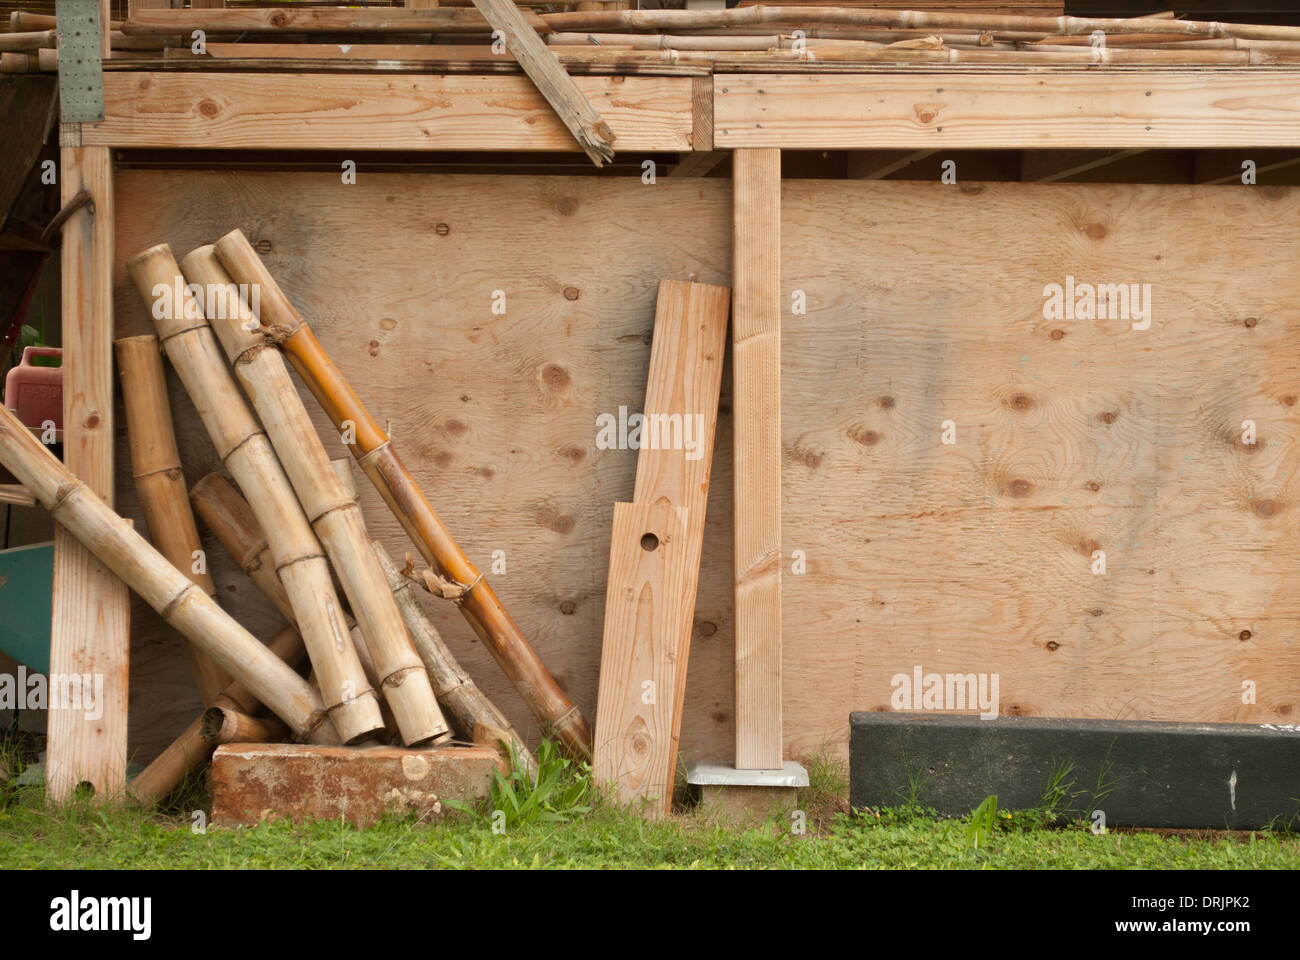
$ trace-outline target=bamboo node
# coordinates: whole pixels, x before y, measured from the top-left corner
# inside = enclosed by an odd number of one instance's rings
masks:
[[[188,333],[211,328],[205,320],[205,322],[178,330],[159,338],[160,347],[170,340]]]
[[[290,327],[278,324],[272,324],[261,326],[264,338],[268,344],[277,346],[290,338],[296,330]]]
[[[411,666],[400,668],[396,670],[383,679],[380,684],[381,688],[394,687],[399,687],[412,672],[426,672],[426,668],[421,664],[419,665]]]

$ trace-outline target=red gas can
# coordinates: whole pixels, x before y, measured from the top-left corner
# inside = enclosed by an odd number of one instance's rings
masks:
[[[31,360],[38,356],[61,357],[61,348],[28,346],[24,349],[20,364],[9,371],[5,381],[5,404],[26,426],[40,430],[47,420],[54,422],[56,429],[62,429],[62,367],[34,366]]]

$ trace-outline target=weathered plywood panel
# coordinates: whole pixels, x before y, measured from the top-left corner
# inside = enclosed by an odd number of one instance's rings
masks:
[[[376,417],[388,419],[405,461],[474,564],[487,573],[506,607],[584,714],[594,719],[613,503],[633,499],[638,450],[596,448],[597,415],[639,412],[645,399],[658,281],[663,277],[727,285],[730,269],[730,195],[726,183],[594,179],[368,175],[362,167],[356,186],[343,186],[336,175],[239,175],[122,171],[118,250],[122,258],[163,239],[180,255],[239,226],[255,244],[269,244],[266,262]],[[729,752],[731,732],[731,457],[716,456],[704,542],[683,751],[698,756],[711,734]],[[143,757],[180,731],[197,710],[178,644],[138,630],[134,654],[168,663],[163,735],[135,721],[157,695],[137,685],[132,744]],[[521,733],[536,735],[536,721],[461,617],[449,604],[429,602],[431,615],[461,663]],[[281,622],[205,533],[222,602],[259,636],[270,637]],[[169,373],[181,457],[190,483],[219,465],[187,399]],[[414,549],[368,483],[360,482],[366,520],[397,559]],[[120,336],[148,331],[149,317],[119,262],[116,291]],[[302,394],[334,457],[347,455],[309,394]],[[731,450],[730,418],[722,415],[714,449]],[[136,510],[128,476],[119,476],[119,500]],[[504,294],[505,315],[493,314],[494,292]],[[493,570],[493,551],[503,551],[505,574]]]
[[[1300,679],[1299,484],[1300,370],[1287,332],[1297,293],[1299,191],[1269,188],[794,181],[784,184],[782,234],[783,652],[786,756],[827,744],[844,749],[849,710],[889,708],[892,675],[912,671],[999,673],[1001,712],[1113,718],[1293,722]],[[237,226],[269,247],[267,262],[376,415],[389,418],[407,464],[576,704],[594,714],[613,502],[632,499],[638,451],[596,448],[597,415],[642,408],[658,279],[730,283],[731,189],[726,181],[365,175],[349,187],[332,175],[119,171],[116,294],[117,336],[148,332],[149,322],[121,266],[128,255],[164,239],[180,254]],[[724,381],[683,721],[682,758],[731,760],[733,747],[731,423],[729,369]],[[147,760],[199,709],[178,640],[142,615],[133,638],[132,751]],[[1081,281],[1152,283],[1151,329],[1134,332],[1130,321],[1044,320],[1042,287],[1072,274]],[[454,610],[429,602],[434,619],[463,664],[521,732],[537,733],[529,712]],[[280,620],[207,538],[221,601],[260,636],[271,637]],[[191,482],[217,465],[191,406],[171,384],[181,455]],[[363,486],[366,518],[398,558],[411,549],[375,495]],[[138,520],[123,447],[119,448],[118,503]],[[1256,421],[1257,445],[1240,444],[1242,420]],[[1258,705],[1241,704],[1242,680],[1258,684]],[[1091,574],[1092,550],[1106,550],[1107,574]],[[788,312],[796,289],[807,295],[806,315]],[[941,423],[954,420],[956,444],[940,444]],[[504,551],[506,574],[491,573],[495,550]],[[804,550],[806,573],[792,572],[794,550]],[[505,315],[493,314],[494,291],[505,292]]]
[[[1106,718],[1293,722],[1300,677],[1298,543],[1300,353],[1293,345],[1297,242],[1288,222],[1300,211],[1300,191],[1166,186],[863,184],[786,183],[783,270],[786,295],[803,290],[808,315],[787,317],[783,371],[785,556],[806,550],[807,574],[784,578],[788,741],[797,751],[843,733],[845,704],[888,710],[893,675],[914,672],[999,674],[1002,713]],[[1045,320],[1044,287],[1071,274],[1080,282],[1151,284],[1151,328],[1133,329],[1133,319]],[[1256,421],[1257,444],[1242,445],[1242,421]],[[1258,684],[1258,705],[1241,703],[1245,680]],[[1092,573],[1095,549],[1106,552],[1106,574]],[[944,421],[953,421],[955,444],[941,443]]]

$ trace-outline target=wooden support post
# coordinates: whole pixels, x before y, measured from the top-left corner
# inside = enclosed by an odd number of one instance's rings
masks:
[[[782,767],[781,554],[780,249],[780,149],[736,149],[733,158],[733,427],[734,433],[736,764],[737,769],[773,769]]]
[[[573,135],[578,144],[598,168],[614,158],[614,134],[520,11],[513,0],[473,0],[474,5],[493,28],[504,35],[506,47]]]
[[[94,707],[49,704],[46,779],[50,799],[57,803],[69,799],[80,783],[91,783],[97,797],[116,798],[124,791],[126,770],[129,613],[127,587],[60,525],[55,531],[50,676],[90,682]],[[64,363],[63,370],[64,464],[111,506],[114,474],[112,265],[113,261],[113,197],[110,149],[75,145],[61,150],[61,198],[65,204],[84,188],[95,204],[74,212],[63,228],[62,281]],[[66,125],[61,136],[74,144],[79,140],[80,126]]]

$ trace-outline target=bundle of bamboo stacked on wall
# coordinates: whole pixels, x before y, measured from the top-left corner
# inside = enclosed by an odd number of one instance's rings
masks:
[[[200,246],[178,264],[165,243],[133,256],[126,266],[154,320],[158,335],[121,339],[116,344],[133,474],[146,520],[148,540],[69,471],[7,410],[0,409],[0,460],[66,530],[152,606],[184,638],[204,710],[127,789],[144,803],[162,799],[222,743],[296,740],[319,744],[428,746],[469,742],[491,747],[527,771],[536,767],[525,741],[463,670],[415,598],[415,588],[384,548],[368,535],[348,461],[330,461],[288,371],[291,359],[331,417],[358,425],[353,450],[432,567],[411,577],[455,602],[480,632],[545,726],[577,757],[590,757],[590,732],[584,720],[536,656],[483,577],[469,564],[382,434],[242,234],[236,230],[217,246]],[[195,514],[290,623],[265,645],[218,604],[201,545]],[[164,356],[178,375],[235,486],[221,474],[208,475],[188,490],[174,436],[162,360]]]
[[[533,4],[520,4],[522,16],[569,73],[682,75],[733,72],[841,72],[919,69],[950,65],[963,69],[1265,66],[1300,63],[1300,27],[1185,20],[1166,14],[1120,19],[1036,15],[1053,4],[922,4],[906,11],[875,3],[754,5],[711,11],[619,9],[616,4],[594,2],[555,12],[541,12]],[[522,67],[506,44],[494,43],[490,25],[474,6],[445,6],[433,9],[316,7],[290,8],[134,9],[124,22],[111,24],[112,55],[104,69],[423,72],[428,73],[515,73]],[[57,40],[51,18],[15,13],[8,34],[0,34],[0,69],[9,72],[57,70]]]

